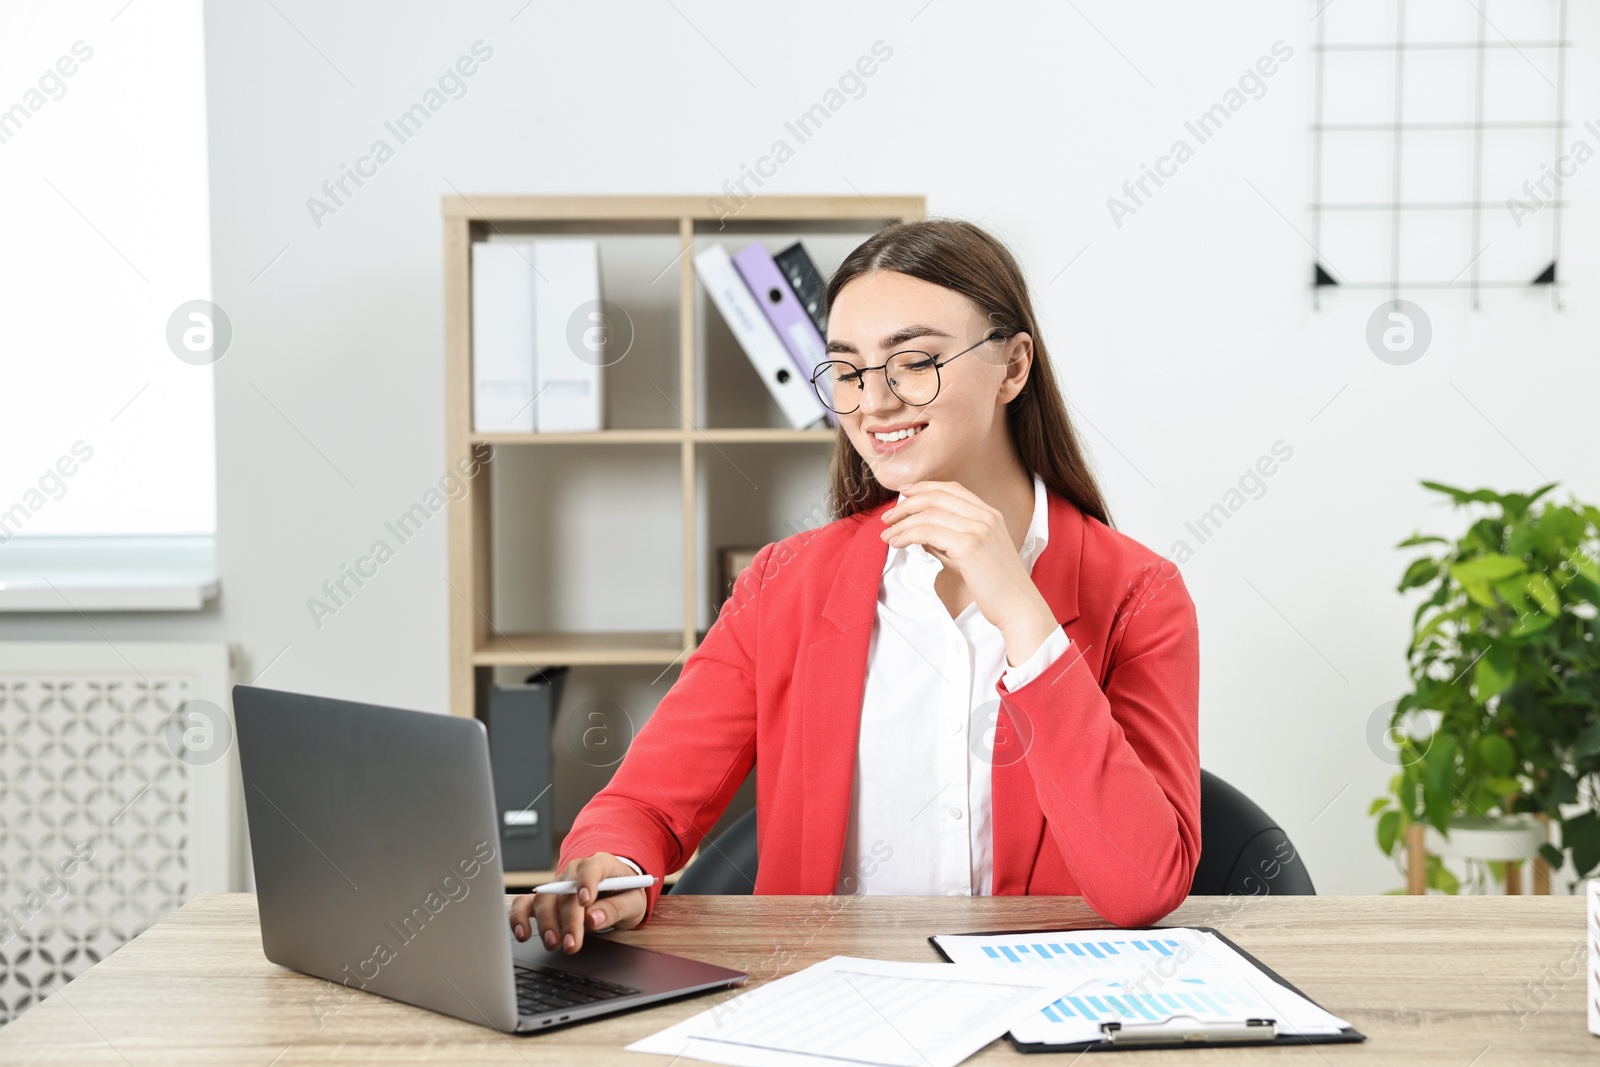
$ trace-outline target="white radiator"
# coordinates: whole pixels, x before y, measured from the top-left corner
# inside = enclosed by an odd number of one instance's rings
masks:
[[[243,822],[229,693],[229,658],[226,644],[95,642],[0,642],[0,1024],[9,1021],[198,893],[243,888]]]

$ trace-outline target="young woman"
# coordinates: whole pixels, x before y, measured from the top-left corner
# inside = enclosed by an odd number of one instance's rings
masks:
[[[600,878],[641,872],[660,877],[684,865],[750,772],[757,772],[758,893],[1077,894],[1115,925],[1144,925],[1168,913],[1186,896],[1199,855],[1198,634],[1194,606],[1174,565],[1113,528],[1066,412],[1019,267],[1004,245],[970,222],[936,219],[889,225],[852,252],[827,286],[829,358],[815,385],[841,422],[828,488],[835,521],[762,548],[606,787],[583,808],[562,846],[562,878],[579,882],[577,894],[517,896],[510,913],[515,936],[577,952],[585,932],[646,922],[661,886],[596,896]]]

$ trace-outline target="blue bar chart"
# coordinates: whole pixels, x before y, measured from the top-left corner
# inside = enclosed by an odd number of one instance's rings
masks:
[[[1175,957],[1182,949],[1181,941],[1171,938],[1087,940],[1023,942],[981,945],[981,950],[991,961],[1033,967],[1042,964],[1057,969],[1087,969],[1103,973],[1107,967],[1094,965],[1088,961],[1116,961],[1138,971],[1142,964],[1154,963],[1165,957]]]
[[[1247,988],[1225,988],[1192,979],[1177,983],[1172,991],[1152,992],[1131,991],[1116,983],[1092,983],[1044,1008],[1042,1013],[1052,1022],[1080,1020],[1095,1024],[1108,1021],[1153,1023],[1165,1021],[1174,1016],[1184,1016],[1207,1021],[1236,1020],[1242,1017],[1270,1016],[1272,1011]]]

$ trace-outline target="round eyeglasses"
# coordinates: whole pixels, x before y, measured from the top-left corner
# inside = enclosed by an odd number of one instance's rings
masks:
[[[865,374],[882,369],[889,389],[900,401],[910,406],[925,406],[935,399],[940,389],[940,368],[967,353],[987,343],[1006,339],[1003,330],[992,330],[987,336],[962,351],[945,358],[923,351],[905,350],[892,353],[883,365],[860,367],[844,360],[829,360],[817,366],[810,380],[818,398],[828,409],[838,414],[850,414],[858,409],[865,390]]]

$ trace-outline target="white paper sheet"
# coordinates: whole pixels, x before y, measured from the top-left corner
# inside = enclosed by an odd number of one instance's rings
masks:
[[[1278,1034],[1325,1035],[1338,1032],[1349,1024],[1271,979],[1212,933],[1185,927],[1147,930],[1077,930],[1024,934],[939,936],[936,942],[953,962],[992,967],[1001,974],[1052,974],[1071,978],[1070,992],[1011,1030],[1018,1042],[1062,1043],[1099,1040],[1101,1021],[1112,1019],[1149,1023],[1176,1014],[1206,1021],[1261,1016],[1276,1020]]]
[[[743,1067],[863,1067],[952,1067],[1057,999],[1066,989],[1058,978],[1037,973],[1006,973],[989,966],[934,963],[900,963],[840,956],[829,959],[744,994],[628,1046],[628,1050],[678,1056]]]

